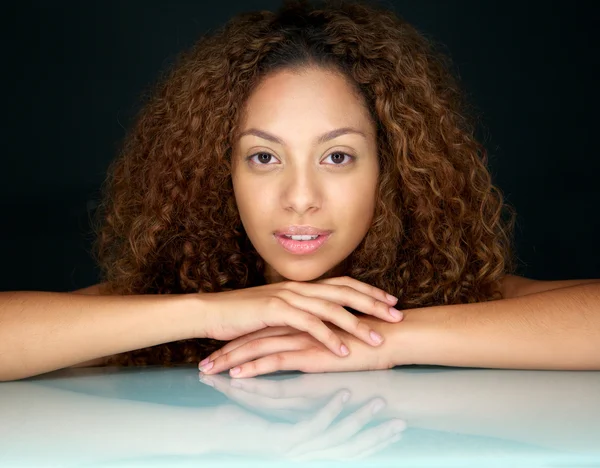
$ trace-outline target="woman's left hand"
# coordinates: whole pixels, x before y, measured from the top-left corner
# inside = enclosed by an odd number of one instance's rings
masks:
[[[285,370],[312,373],[388,369],[395,366],[398,360],[394,352],[391,336],[395,327],[401,327],[402,323],[388,323],[375,317],[360,317],[385,339],[379,347],[370,346],[341,329],[333,327],[348,346],[350,353],[345,357],[339,357],[332,352],[309,334],[290,327],[271,327],[237,338],[213,353],[198,366],[204,374],[216,374],[229,369],[231,377],[244,378]]]

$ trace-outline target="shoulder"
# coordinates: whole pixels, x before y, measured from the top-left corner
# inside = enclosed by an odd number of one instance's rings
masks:
[[[583,279],[561,280],[537,280],[520,276],[512,275],[506,275],[501,280],[501,285],[500,289],[504,299],[514,298],[530,294],[543,292],[555,289],[574,286],[591,283],[596,283],[600,284],[600,279]]]
[[[72,294],[95,295],[102,295],[106,294],[105,289],[108,283],[99,283],[90,286],[73,291],[71,291]]]
[[[539,281],[532,279],[520,276],[512,275],[505,275],[501,280],[501,284],[500,288],[503,298],[506,299],[517,297],[527,294],[528,289],[532,284],[539,283],[544,283],[544,281]]]

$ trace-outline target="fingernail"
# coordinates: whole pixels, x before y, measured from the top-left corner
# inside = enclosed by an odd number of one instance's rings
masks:
[[[348,401],[351,395],[350,394],[348,391],[345,391],[342,395],[342,402],[345,403]]]
[[[235,367],[230,370],[230,375],[236,375],[240,373],[241,371],[241,367],[237,366],[239,367]]]
[[[406,428],[407,426],[405,421],[404,420],[396,419],[391,425],[391,432],[392,434],[400,432],[403,432]]]
[[[370,336],[373,341],[377,344],[380,344],[383,340],[382,336],[375,332],[376,331],[371,330],[370,332]]]
[[[389,301],[393,301],[397,302],[398,300],[398,298],[392,295],[386,293],[386,296]]]
[[[379,400],[378,400],[373,404],[372,409],[372,414],[375,414],[381,410],[385,405],[383,401]]]
[[[212,361],[207,364],[199,366],[199,370],[203,372],[205,372],[213,368],[214,366],[214,361]]]
[[[204,365],[210,361],[210,357],[208,357],[206,358],[201,361],[200,361],[199,365],[202,366]]]
[[[340,348],[341,353],[345,356],[349,354],[349,350],[346,345],[342,344]]]
[[[399,319],[403,316],[402,312],[401,312],[396,309],[392,307],[389,308],[389,312],[395,319]]]
[[[199,381],[200,380],[203,383],[211,387],[214,387],[214,383],[209,379],[205,377],[200,377]]]

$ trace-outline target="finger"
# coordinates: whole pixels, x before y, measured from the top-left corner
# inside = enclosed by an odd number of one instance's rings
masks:
[[[376,295],[374,296],[354,288],[347,284],[333,284],[323,283],[317,284],[297,282],[286,283],[285,290],[293,291],[304,297],[312,297],[333,302],[338,305],[350,307],[362,313],[377,317],[388,322],[399,322],[402,318],[402,313],[389,305],[389,301],[383,300]]]
[[[398,298],[376,287],[347,276],[336,277],[318,280],[317,283],[337,285],[344,285],[349,286],[365,294],[387,303],[393,306],[397,304]]]
[[[231,341],[219,349],[212,353],[206,358],[200,362],[200,366],[214,360],[220,356],[229,352],[253,340],[269,336],[279,336],[298,332],[299,331],[290,327],[282,326],[280,327],[267,327],[240,337]]]
[[[397,436],[401,434],[406,428],[406,424],[403,420],[395,419],[365,430],[348,440],[345,444],[322,451],[319,455],[324,458],[344,459],[348,460],[352,459],[363,458],[373,451],[374,447],[387,445],[398,440]]]
[[[204,384],[209,386],[220,392],[229,396],[230,390],[230,386],[229,382],[231,379],[224,376],[216,375],[208,376],[202,373],[199,373],[199,381]]]
[[[385,440],[376,445],[369,449],[365,450],[358,455],[354,456],[353,459],[355,460],[367,458],[372,455],[381,451],[388,446],[392,445],[398,441],[403,437],[403,433],[397,433],[396,435],[390,436]]]
[[[293,429],[294,434],[290,437],[297,443],[301,443],[308,438],[317,437],[326,430],[341,413],[346,402],[350,400],[351,394],[349,390],[344,389],[334,395],[334,396],[323,408],[318,411],[314,417],[296,424]]]
[[[271,308],[266,311],[263,321],[267,326],[290,326],[300,331],[306,332],[322,343],[337,356],[344,357],[349,354],[349,350],[338,335],[331,329],[315,314],[304,311],[290,305],[285,300],[281,299],[281,304],[276,308]]]
[[[295,399],[299,397],[309,398],[313,401],[319,401],[325,398],[329,400],[334,393],[339,391],[339,387],[328,388],[330,385],[325,385],[315,384],[314,379],[306,382],[306,377],[316,377],[306,374],[302,374],[297,377],[281,380],[272,380],[263,378],[259,379],[237,379],[231,380],[232,384],[250,393],[276,399]]]
[[[262,414],[266,417],[273,417],[291,422],[296,422],[307,419],[310,415],[329,401],[336,392],[332,392],[326,395],[315,397],[311,395],[306,395],[298,394],[293,396],[281,397],[276,396],[276,391],[270,393],[275,396],[270,396],[268,391],[263,394],[249,390],[248,388],[260,388],[265,379],[257,378],[251,378],[247,379],[230,379],[230,385],[235,388],[246,392],[250,397],[250,402],[254,402],[253,410]],[[257,387],[251,384],[258,384]]]
[[[218,357],[212,362],[212,366],[204,371],[207,375],[219,373],[245,363],[273,354],[289,351],[306,350],[307,347],[316,345],[315,339],[304,333],[296,333],[298,334],[281,336],[261,338],[251,341],[229,352]]]
[[[280,399],[263,396],[258,394],[245,391],[240,384],[247,379],[229,379],[230,386],[236,390],[235,394],[237,398],[254,408],[259,407],[264,410],[294,410],[296,411],[301,410],[305,411],[315,407],[315,402],[309,398],[303,397]]]
[[[291,421],[298,421],[298,411],[305,415],[308,412],[314,411],[317,402],[306,397],[289,398],[284,400],[270,398],[248,392],[234,384],[239,384],[245,380],[236,380],[220,375],[207,375],[199,372],[199,381],[204,384],[213,388],[241,406],[256,412],[262,413],[268,418],[276,417],[282,419],[287,419]]]
[[[318,439],[313,439],[301,445],[295,447],[287,454],[293,457],[299,456],[306,453],[318,451],[337,446],[344,443],[361,430],[372,420],[374,415],[381,411],[385,406],[385,401],[381,398],[375,398],[367,403],[351,414],[347,416],[341,421],[328,429],[326,433],[322,434]]]
[[[376,427],[367,429],[354,437],[348,440],[343,444],[325,449],[296,455],[292,458],[297,461],[318,460],[343,460],[348,461],[352,460],[363,459],[375,453],[396,442],[402,438],[402,432],[390,432],[387,423]]]
[[[328,357],[334,358],[328,353],[319,353],[318,351],[310,353],[302,351],[290,351],[273,354],[243,364],[235,367],[230,370],[230,376],[237,378],[244,378],[253,377],[283,370],[309,372],[323,372],[328,361]],[[339,363],[343,365],[337,365],[339,371],[348,370],[344,368],[343,364],[348,360],[339,358]],[[348,367],[352,366],[349,363]]]
[[[383,341],[383,337],[369,326],[365,321],[361,321],[358,317],[348,312],[340,305],[329,300],[303,295],[290,290],[279,291],[278,295],[291,305],[301,310],[309,312],[320,319],[331,323],[353,335],[372,346],[379,346]]]
[[[220,375],[205,375],[201,374],[200,381],[208,385],[213,387],[225,395],[231,400],[245,407],[254,411],[258,410],[266,412],[272,416],[274,412],[279,412],[282,410],[301,410],[305,411],[315,407],[309,399],[301,397],[285,400],[275,399],[247,392],[244,390],[235,386],[239,381]]]

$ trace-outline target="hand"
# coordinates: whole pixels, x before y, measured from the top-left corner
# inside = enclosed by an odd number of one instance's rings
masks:
[[[309,394],[318,392],[318,385],[313,387],[300,384],[300,390],[295,392],[293,398],[287,398],[278,391],[284,382],[261,379],[234,380],[218,375],[207,376],[200,373],[200,381],[212,387],[255,414],[259,413],[268,421],[286,419],[288,423],[277,423],[269,435],[269,446],[277,449],[287,458],[297,460],[321,460],[326,459],[347,460],[365,457],[379,451],[401,438],[401,434],[406,428],[406,423],[401,419],[389,419],[385,416],[380,417],[386,405],[385,400],[375,395],[360,403],[350,404],[353,400],[352,392],[343,386],[335,389],[328,388],[314,397]],[[259,438],[265,440],[263,432]],[[260,444],[254,443],[255,450]],[[298,378],[290,380],[297,382]]]
[[[388,295],[382,290],[348,277],[340,277],[311,282],[299,282],[287,281],[263,286],[217,293],[205,293],[197,295],[202,304],[201,309],[206,312],[203,317],[203,336],[220,340],[231,340],[270,327],[289,327],[308,334],[338,356],[345,356],[350,352],[349,348],[338,335],[323,322],[327,321],[372,346],[379,346],[383,341],[383,337],[369,326],[365,320],[354,315],[342,307],[346,306],[368,315],[374,316],[386,321],[395,322],[402,320],[402,314],[391,307],[397,303],[397,298]]]
[[[410,364],[408,357],[405,362],[400,362],[393,341],[389,340],[376,349],[368,345],[341,329],[334,330],[348,346],[351,354],[345,358],[331,354],[323,344],[307,333],[288,327],[279,327],[255,332],[232,341],[201,362],[200,370],[209,375],[219,373],[229,369],[232,377],[240,378],[251,377],[283,370],[296,370],[304,372],[331,372],[388,369],[400,363]],[[395,326],[372,317],[366,317],[361,320],[365,325],[382,335],[392,332]]]

